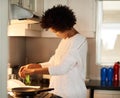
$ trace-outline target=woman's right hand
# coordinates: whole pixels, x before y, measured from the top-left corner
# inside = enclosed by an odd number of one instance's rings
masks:
[[[24,74],[22,72],[26,67],[27,66],[22,66],[19,70],[18,75],[22,78],[24,78]]]
[[[42,68],[40,64],[29,64],[25,65],[20,68],[18,73],[21,78],[25,78],[25,74],[24,70],[27,69],[31,69]]]
[[[27,63],[26,68],[30,69],[35,68],[41,68],[41,65],[39,64],[28,64]]]

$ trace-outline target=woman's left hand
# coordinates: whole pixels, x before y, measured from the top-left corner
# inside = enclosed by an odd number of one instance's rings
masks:
[[[18,75],[22,78],[24,78],[23,70],[27,67],[25,65],[23,66],[19,69]]]
[[[33,75],[35,71],[35,69],[24,68],[21,73],[23,78],[27,77],[25,76],[28,75]]]
[[[41,66],[42,65],[38,64],[30,63],[32,64],[28,64],[27,63],[26,68],[30,69],[37,68],[41,68]]]
[[[18,73],[21,78],[25,78],[26,75],[30,75],[34,74],[35,69],[42,68],[40,64],[29,64],[25,65],[20,68]]]

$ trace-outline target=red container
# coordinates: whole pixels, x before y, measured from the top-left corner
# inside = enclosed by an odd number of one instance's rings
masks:
[[[119,68],[120,62],[116,62],[113,67],[113,81],[119,81]]]
[[[119,65],[119,82],[120,80],[120,63]]]

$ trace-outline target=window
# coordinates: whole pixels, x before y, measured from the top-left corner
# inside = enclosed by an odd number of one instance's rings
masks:
[[[113,0],[99,0],[98,2],[98,6],[97,21],[97,25],[96,42],[96,47],[97,51],[96,52],[96,56],[97,60],[96,60],[98,65],[105,65],[110,66],[114,64],[114,62],[119,61],[120,61],[120,1],[115,0],[111,1]]]

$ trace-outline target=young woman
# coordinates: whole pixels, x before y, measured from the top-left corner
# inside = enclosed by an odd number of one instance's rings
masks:
[[[32,75],[33,74],[49,74],[51,75],[50,82],[50,87],[54,88],[55,89],[51,92],[53,93],[60,96],[64,98],[86,98],[86,94],[85,77],[85,70],[87,54],[87,43],[86,38],[82,36],[79,32],[75,30],[73,26],[76,24],[76,18],[74,14],[71,9],[66,6],[58,5],[59,6],[55,6],[52,8],[47,10],[43,15],[40,22],[42,28],[47,29],[51,31],[56,34],[60,39],[61,37],[61,41],[56,50],[54,55],[52,56],[48,62],[39,64],[29,64],[24,66],[20,68],[19,72],[19,76],[23,78],[24,78],[26,74]]]

